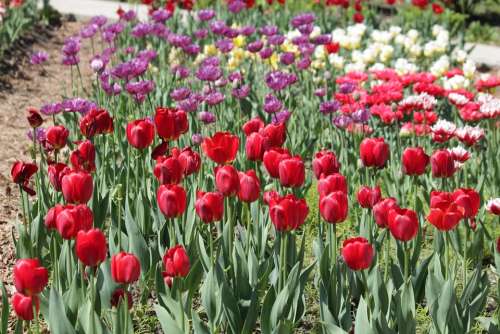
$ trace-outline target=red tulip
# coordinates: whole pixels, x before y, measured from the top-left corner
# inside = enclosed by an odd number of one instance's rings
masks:
[[[347,239],[343,242],[342,255],[345,262],[350,269],[355,271],[362,270],[369,268],[372,262],[374,255],[374,250],[372,245],[368,243],[366,239],[362,237],[356,237]]]
[[[265,152],[263,156],[263,160],[264,166],[272,178],[279,178],[279,166],[280,162],[286,159],[291,158],[291,156],[288,150],[284,148],[280,148],[276,147],[278,148],[273,148]]]
[[[451,153],[445,149],[441,149],[443,150],[438,150],[433,153],[430,159],[432,172],[433,177],[444,177],[442,178],[450,177],[454,174],[456,170],[455,166],[455,162]]]
[[[388,217],[389,211],[393,209],[398,208],[398,204],[394,198],[387,198],[380,200],[378,203],[373,206],[373,210],[372,211],[377,225],[382,228],[388,227],[388,222],[389,224]]]
[[[166,108],[160,107],[156,109],[156,113],[154,119],[158,135],[164,140],[169,141],[178,139],[183,133],[187,132],[189,126],[186,112],[182,110],[174,108]]]
[[[100,229],[95,228],[89,230],[86,232],[82,230],[78,232],[75,246],[76,254],[80,261],[85,265],[91,267],[96,267],[101,263],[105,261],[107,254],[107,246],[106,237]]]
[[[84,204],[76,205],[70,205],[63,206],[63,209],[57,214],[56,219],[56,227],[58,231],[63,239],[72,239],[76,237],[79,231],[87,231],[91,229],[93,224],[93,214],[90,208]]]
[[[27,119],[30,126],[30,127],[35,128],[36,128],[40,127],[43,123],[43,119],[37,109],[32,108],[28,108],[27,113]]]
[[[126,129],[126,133],[128,142],[134,147],[138,149],[142,149],[146,148],[152,144],[154,140],[155,132],[155,127],[149,119],[140,119],[129,122]]]
[[[324,150],[316,153],[315,157],[312,162],[312,168],[315,175],[317,179],[326,176],[339,172],[340,165],[334,153],[329,151]]]
[[[271,220],[277,231],[289,231],[298,229],[304,222],[309,212],[307,204],[305,200],[296,198],[294,194],[289,194],[282,197],[278,196],[270,201],[270,205],[269,212]]]
[[[392,235],[393,235],[395,239],[402,241],[408,241],[414,238],[418,232],[419,224],[417,215],[415,211],[396,207],[390,210],[388,216],[388,226]]]
[[[276,191],[273,190],[271,191],[264,192],[263,197],[264,202],[266,205],[270,205],[272,201],[277,200],[281,197],[280,196]]]
[[[39,299],[37,295],[30,296],[26,296],[20,293],[15,293],[12,298],[12,303],[14,311],[17,317],[21,319],[26,321],[30,321],[34,319],[33,308],[34,303],[37,313],[39,310]]]
[[[263,156],[268,146],[268,139],[259,133],[255,132],[252,133],[246,138],[245,151],[247,159],[251,161],[262,161]]]
[[[160,144],[153,148],[151,155],[152,159],[156,160],[157,159],[161,156],[167,154],[169,147],[169,143],[166,141],[164,141],[160,143]]]
[[[366,208],[370,208],[370,209],[381,200],[381,191],[379,186],[378,186],[371,188],[367,186],[362,186],[359,190],[357,194],[357,200],[361,207]]]
[[[385,165],[390,155],[389,146],[384,140],[384,138],[365,138],[360,145],[360,157],[365,167],[372,167],[383,168]]]
[[[35,258],[31,259],[27,258],[25,259],[18,259],[15,264],[13,270],[13,278],[15,287],[18,292],[29,296],[38,294],[42,292],[48,283],[48,272],[46,268],[41,265],[39,260]]]
[[[497,238],[496,246],[496,250],[499,254],[500,252],[500,237]]]
[[[166,157],[162,156],[157,159],[153,172],[155,176],[161,184],[178,184],[182,179],[184,172],[184,170],[180,162],[177,157],[171,156]]]
[[[181,216],[185,212],[187,200],[186,199],[186,192],[181,186],[173,184],[175,185],[160,185],[157,191],[157,202],[161,212],[162,212],[165,217],[170,218]]]
[[[454,228],[460,221],[463,217],[464,212],[464,208],[460,206],[453,202],[451,193],[434,191],[431,194],[430,212],[427,218],[428,221],[442,231],[448,231]]]
[[[415,147],[413,148],[406,148],[403,152],[402,156],[402,160],[403,172],[408,175],[421,175],[425,172],[426,168],[429,163],[429,157],[421,147]]]
[[[470,188],[459,188],[453,192],[452,196],[453,200],[456,204],[464,209],[464,216],[470,219],[476,216],[480,207],[480,197],[478,193],[474,189]]]
[[[260,130],[264,127],[264,122],[258,117],[256,117],[246,122],[242,127],[242,129],[246,136],[248,136],[252,133],[258,132]]]
[[[342,191],[334,191],[336,192],[331,192],[325,196],[321,197],[320,202],[319,209],[322,217],[325,221],[329,223],[336,224],[342,222],[347,218],[348,212],[348,199],[346,193]]]
[[[93,188],[93,181],[92,177],[89,173],[83,172],[73,171],[63,176],[61,184],[62,184],[62,190],[63,196],[66,201],[70,203],[87,203],[92,196]]]
[[[221,220],[223,215],[224,209],[224,198],[222,193],[216,192],[206,192],[198,191],[196,195],[195,210],[197,214],[204,223],[210,223]]]
[[[298,187],[302,186],[305,180],[305,168],[304,163],[300,157],[301,156],[293,156],[295,157],[285,158],[280,162],[278,167],[280,184],[285,187]]]
[[[66,145],[67,139],[69,135],[69,131],[63,126],[59,125],[60,126],[53,126],[47,129],[46,134],[46,138],[47,142],[51,145],[53,149],[58,150],[62,148]]]
[[[182,167],[185,176],[191,175],[192,174],[198,172],[201,166],[201,159],[199,154],[191,149],[192,148],[188,147],[182,150],[177,157]]]
[[[70,160],[72,165],[75,170],[84,171],[90,173],[94,172],[96,168],[95,163],[95,148],[90,140],[86,140],[79,143],[77,148],[72,152],[70,156]]]
[[[113,120],[107,111],[103,109],[98,110],[94,109],[89,112],[83,117],[81,118],[79,126],[82,133],[86,138],[91,138],[96,135],[103,134],[111,133],[114,131]]]
[[[361,12],[357,12],[353,14],[353,21],[357,23],[362,23],[364,21],[364,17],[362,13]]]
[[[228,132],[217,132],[211,137],[206,137],[203,141],[201,145],[204,152],[208,157],[216,163],[220,165],[226,164],[232,162],[236,157],[239,145],[239,138],[235,135]]]
[[[25,163],[20,161],[16,161],[13,165],[11,169],[11,175],[13,182],[20,185],[22,189],[32,196],[36,194],[34,190],[29,187],[29,182],[31,177],[37,172],[38,168],[36,164],[30,163]]]
[[[495,198],[489,200],[486,205],[486,210],[490,213],[494,215],[500,215],[500,198]]]
[[[118,283],[125,284],[131,284],[139,279],[141,269],[139,260],[135,255],[131,253],[121,252],[114,255],[111,260],[111,272],[113,280]]]
[[[259,198],[260,194],[260,182],[254,170],[250,170],[246,172],[238,172],[239,180],[239,188],[238,197],[241,201],[250,203],[255,201]]]
[[[448,192],[441,191],[437,191],[433,190],[435,191],[431,191],[430,198],[430,208],[441,208],[449,206],[453,201],[453,198],[452,193]]]
[[[55,190],[59,192],[62,188],[62,184],[61,186],[63,176],[64,176],[70,172],[71,172],[71,170],[66,164],[62,163],[53,163],[48,166],[48,174],[49,180]]]
[[[444,8],[439,4],[437,3],[433,3],[432,5],[432,9],[435,14],[439,15],[443,13],[444,12]]]
[[[121,288],[117,288],[112,294],[111,296],[110,303],[113,307],[117,308],[124,299],[124,295],[126,295],[127,301],[127,306],[129,310],[131,309],[133,305],[133,301],[131,293]]]
[[[57,227],[56,220],[59,213],[64,210],[64,206],[60,204],[56,204],[55,206],[49,209],[45,217],[44,222],[45,226],[49,229],[56,229]]]
[[[184,247],[180,245],[177,245],[167,250],[163,257],[163,262],[165,269],[162,276],[177,277],[184,277],[188,275],[190,268],[190,261],[188,256]]]
[[[258,131],[263,136],[267,138],[267,143],[268,147],[281,147],[284,143],[286,139],[286,124],[282,122],[278,124],[272,124],[272,123],[267,125],[263,128]]]
[[[341,192],[347,193],[347,185],[345,177],[339,173],[335,173],[322,178],[318,182],[317,187],[320,198],[321,197],[325,196],[332,192],[339,191],[343,191]]]
[[[217,190],[225,196],[229,196],[236,195],[239,190],[240,182],[238,172],[234,166],[230,165],[223,166],[218,166],[214,168],[215,176],[215,182]]]

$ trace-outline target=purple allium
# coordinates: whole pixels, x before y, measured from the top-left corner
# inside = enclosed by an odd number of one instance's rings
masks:
[[[269,37],[268,40],[268,44],[271,45],[278,46],[276,45],[281,45],[284,43],[285,39],[286,38],[282,35],[276,34],[274,35]]]
[[[278,112],[283,108],[283,104],[282,103],[278,98],[271,94],[267,94],[265,97],[264,103],[264,107],[263,108],[266,113],[274,113]]]
[[[92,23],[83,27],[80,31],[80,36],[83,38],[90,38],[94,37],[97,32],[99,28],[96,24],[92,24]]]
[[[340,107],[340,103],[338,101],[334,100],[332,101],[326,101],[321,103],[320,106],[320,112],[324,114],[328,114],[336,112]]]
[[[292,18],[290,22],[293,27],[296,28],[302,25],[306,24],[310,24],[314,22],[315,18],[315,17],[314,13],[309,13],[301,13]]]
[[[41,127],[39,127],[34,129],[36,140],[38,143],[42,143],[45,142],[46,138],[46,132],[45,128]],[[33,141],[33,130],[31,129],[27,131],[27,136],[29,139],[29,140]]]
[[[207,111],[203,111],[199,113],[198,114],[198,118],[205,124],[207,124],[214,123],[216,119],[215,115],[212,113]]]
[[[351,116],[354,122],[358,123],[362,123],[366,124],[370,118],[371,116],[369,109],[365,108],[357,110],[351,114]]]
[[[242,36],[247,36],[247,37],[255,33],[255,28],[251,26],[244,26],[239,29],[239,34],[244,35]]]
[[[214,10],[210,9],[202,9],[198,11],[197,15],[199,20],[202,21],[209,21],[214,18],[216,14]]]
[[[289,110],[285,109],[282,111],[278,112],[274,114],[274,117],[272,117],[272,123],[275,124],[279,124],[288,121],[291,115],[291,113]]]
[[[260,51],[263,48],[264,44],[261,40],[257,40],[253,42],[252,42],[247,45],[247,49],[249,52],[256,53]],[[271,51],[272,53],[272,50]]]
[[[107,22],[107,18],[105,16],[101,15],[99,16],[95,16],[91,18],[90,23],[93,24],[98,25],[96,26],[100,27],[104,26]]]
[[[198,68],[198,69],[196,73],[196,77],[200,80],[205,81],[213,81],[211,82],[218,80],[222,75],[222,71],[219,66],[207,65],[203,66],[203,65]]]
[[[210,106],[212,106],[220,104],[225,98],[224,94],[218,91],[214,90],[205,95],[205,103]]]
[[[191,139],[193,144],[196,145],[200,145],[203,140],[203,136],[201,134],[197,133],[196,133],[192,135]]]
[[[304,57],[297,62],[297,68],[300,70],[305,70],[310,67],[311,63],[311,59],[307,56],[305,57]]]
[[[319,88],[314,91],[314,95],[318,97],[324,97],[326,94],[326,89],[324,88]]]
[[[30,62],[30,63],[34,65],[38,65],[42,64],[47,61],[49,56],[47,52],[43,51],[35,51],[31,57]]]
[[[200,29],[194,32],[194,35],[196,39],[201,39],[199,40],[205,39],[208,35],[208,30],[204,28],[202,29]]]
[[[347,128],[352,122],[352,120],[349,116],[342,114],[333,118],[332,123],[337,127],[343,129]]]
[[[265,48],[261,50],[259,54],[261,58],[262,59],[264,60],[269,58],[271,57],[273,53],[273,49],[271,48]]]
[[[43,105],[40,109],[40,111],[43,115],[48,116],[57,114],[61,112],[62,112],[63,108],[61,103],[57,102],[53,103],[51,103]]]
[[[216,21],[211,22],[209,27],[212,32],[213,33],[217,35],[224,35],[225,32],[228,28],[225,22],[220,20],[216,20]]]
[[[245,84],[239,87],[236,87],[232,89],[232,96],[234,96],[236,98],[241,99],[245,98],[249,95],[250,91],[250,86]]]
[[[240,0],[232,0],[228,5],[228,10],[233,13],[236,14],[242,11],[246,6],[244,2]]]
[[[293,52],[285,52],[280,55],[280,62],[285,65],[289,65],[293,64],[295,60],[295,56]]]
[[[171,18],[173,14],[172,12],[162,8],[159,8],[152,13],[151,16],[153,20],[154,21],[158,23],[164,23],[169,19]]]
[[[339,92],[342,94],[348,94],[352,93],[355,89],[356,88],[356,84],[349,82],[344,82],[346,83],[342,83],[339,87]]]
[[[180,87],[175,89],[170,93],[170,97],[175,101],[179,101],[183,100],[187,98],[191,95],[191,91],[189,88],[185,87]]]
[[[274,25],[267,25],[265,26],[260,28],[259,31],[261,34],[269,37],[274,35],[278,33],[278,27]]]
[[[153,26],[149,23],[145,23],[139,22],[133,27],[130,33],[133,37],[138,38],[143,38],[150,34],[152,32]]]

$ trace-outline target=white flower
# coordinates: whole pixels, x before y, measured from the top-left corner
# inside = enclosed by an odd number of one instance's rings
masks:
[[[486,210],[491,213],[494,214],[499,215],[500,209],[500,198],[493,198],[489,200],[488,201],[486,204]]]
[[[464,76],[468,78],[472,78],[474,75],[476,71],[476,66],[474,61],[470,59],[469,59],[464,63],[463,68]]]
[[[458,146],[447,150],[452,154],[454,160],[460,162],[458,163],[463,163],[467,161],[470,157],[470,153],[465,149],[461,146]]]
[[[455,49],[452,54],[452,58],[454,58],[458,63],[462,63],[466,60],[467,54],[464,50],[460,49]]]
[[[331,65],[332,65],[337,69],[342,69],[344,66],[344,59],[343,57],[336,54],[332,54],[328,56],[328,60]]]
[[[444,133],[449,135],[453,135],[456,129],[456,125],[453,123],[446,120],[439,120],[431,127],[431,131],[434,133]]]
[[[458,106],[462,106],[469,102],[469,99],[465,96],[461,94],[457,93],[451,93],[448,95],[448,99],[454,104]]]

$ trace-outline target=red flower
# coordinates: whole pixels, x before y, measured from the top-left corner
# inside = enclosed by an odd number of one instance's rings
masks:
[[[263,197],[264,202],[266,205],[270,205],[271,202],[280,198],[280,195],[275,191],[274,190],[270,191],[264,192]]]
[[[315,175],[318,180],[322,177],[327,176],[334,173],[338,173],[340,168],[340,164],[337,159],[337,158],[333,152],[324,150],[316,153],[315,157],[312,162],[312,168]]]
[[[277,231],[289,231],[298,229],[304,222],[309,212],[307,204],[305,200],[296,198],[294,194],[289,194],[283,197],[277,197],[271,200],[270,205],[269,212],[271,220]]]
[[[378,203],[373,206],[373,214],[377,225],[382,228],[388,227],[388,216],[389,212],[393,209],[398,208],[398,204],[394,198],[387,198],[380,200]]]
[[[224,166],[218,166],[214,168],[215,176],[215,183],[217,190],[225,196],[230,196],[235,195],[239,192],[240,180],[238,174],[238,172],[234,166],[230,165],[226,165]]]
[[[177,157],[182,167],[183,172],[185,176],[191,175],[192,174],[198,172],[201,166],[201,160],[200,155],[189,147],[188,147],[179,152]]]
[[[92,177],[89,173],[76,171],[72,171],[67,174],[63,176],[61,184],[63,196],[66,201],[70,203],[87,203],[92,196],[93,188],[93,181]]]
[[[154,139],[155,134],[155,130],[154,126],[149,119],[139,119],[128,123],[126,130],[127,139],[130,144],[134,147],[138,149],[142,149],[146,148],[152,144]]]
[[[85,137],[90,138],[96,135],[101,134],[111,133],[114,131],[113,120],[107,111],[103,109],[98,110],[94,109],[81,118],[79,126],[80,126],[80,130]]]
[[[287,149],[283,148],[276,147],[269,150],[265,152],[263,156],[263,160],[264,166],[272,178],[279,178],[279,166],[280,162],[291,157],[290,153]]]
[[[177,217],[181,215],[185,212],[187,200],[185,191],[182,187],[178,185],[173,184],[171,185],[160,185],[157,191],[157,202],[161,212],[162,212],[165,217],[170,218]]]
[[[167,250],[163,257],[163,262],[165,269],[162,276],[175,277],[184,277],[188,275],[190,268],[190,261],[188,256],[184,247],[180,245],[177,245]]]
[[[495,198],[489,200],[486,205],[486,210],[490,213],[494,215],[500,215],[500,198]]]
[[[267,124],[264,128],[260,129],[259,133],[263,136],[267,138],[267,143],[268,147],[281,147],[284,143],[286,139],[286,124],[282,122],[278,124]]]
[[[347,194],[347,185],[345,177],[338,173],[337,173],[321,178],[318,182],[317,188],[320,197],[325,196],[332,192],[341,191]]]
[[[96,170],[95,161],[95,148],[90,140],[86,140],[79,143],[77,148],[71,153],[70,157],[70,161],[72,165],[75,170],[84,171],[90,173],[94,172]]]
[[[158,135],[164,140],[167,141],[175,140],[188,130],[188,123],[187,116],[185,111],[173,108],[166,108],[160,107],[156,109],[154,121]]]
[[[27,119],[29,124],[32,128],[36,128],[40,127],[43,123],[43,119],[37,109],[32,108],[28,108],[27,113]]]
[[[133,305],[133,301],[131,293],[121,288],[117,288],[112,294],[111,296],[110,303],[113,307],[117,308],[124,299],[124,295],[128,296],[127,297],[127,306],[129,310],[131,309]]]
[[[239,180],[239,188],[238,197],[241,201],[250,203],[255,201],[259,198],[260,194],[260,182],[254,170],[250,170],[246,172],[238,172]]]
[[[21,319],[26,321],[30,321],[34,319],[33,308],[34,304],[37,312],[39,311],[39,299],[37,295],[30,296],[26,296],[20,293],[15,293],[12,298],[12,305],[17,317]]]
[[[218,192],[206,192],[198,191],[196,195],[195,210],[197,214],[204,223],[210,223],[221,220],[223,215],[224,207],[224,198],[222,194]]]
[[[445,192],[432,191],[430,198],[430,207],[431,207],[427,220],[433,225],[437,228],[442,231],[448,231],[454,228],[459,222],[463,218],[464,208],[460,206],[453,202],[452,194]]]
[[[429,157],[421,147],[409,147],[404,150],[402,156],[402,160],[403,172],[408,175],[422,175],[425,171],[430,159]]]
[[[63,210],[64,210],[64,206],[60,204],[56,204],[55,206],[49,209],[45,217],[44,221],[44,225],[49,229],[55,229],[57,228],[56,219],[59,213]]]
[[[30,163],[25,163],[20,161],[16,161],[13,165],[11,169],[11,175],[13,182],[20,185],[22,189],[32,196],[36,194],[34,190],[29,187],[29,181],[32,176],[37,172],[38,168],[36,164]]]
[[[357,196],[357,200],[361,207],[366,208],[371,208],[381,200],[381,191],[379,186],[378,186],[371,188],[367,186],[362,186],[358,191]]]
[[[343,242],[342,255],[345,262],[350,269],[355,271],[362,270],[369,268],[372,262],[374,255],[374,250],[372,245],[368,243],[366,239],[362,237],[356,237],[347,239]]]
[[[76,237],[79,231],[87,231],[91,229],[93,224],[93,214],[90,208],[83,204],[78,205],[68,205],[64,206],[62,210],[57,214],[56,219],[56,227],[59,233],[63,239],[72,239]]]
[[[459,188],[453,192],[452,196],[454,203],[463,208],[464,212],[463,215],[469,219],[473,218],[477,215],[480,205],[480,197],[478,193],[474,189],[470,188]]]
[[[228,132],[217,132],[211,137],[206,137],[202,142],[201,146],[205,154],[212,160],[216,163],[220,165],[226,164],[232,162],[236,157],[239,145],[239,138],[235,135]]]
[[[268,146],[268,142],[267,137],[265,137],[259,133],[255,132],[252,133],[246,138],[245,151],[247,159],[251,161],[262,161],[263,155],[266,150]]]
[[[358,12],[357,12],[353,14],[353,21],[357,23],[362,23],[364,21],[364,17],[362,13]]]
[[[395,239],[402,241],[408,241],[414,238],[418,232],[419,224],[417,215],[415,211],[407,209],[402,209],[397,207],[390,210],[388,216],[388,225],[391,232]]]
[[[348,199],[346,193],[342,191],[335,191],[328,194],[320,199],[320,204],[319,208],[321,215],[326,222],[336,224],[342,222],[347,218],[348,210]]]
[[[114,255],[111,260],[111,272],[113,280],[118,283],[125,284],[131,284],[139,279],[141,269],[139,260],[134,254],[123,252]]]
[[[499,254],[500,252],[500,237],[497,238],[496,246],[496,250]]]
[[[42,292],[48,283],[48,272],[46,268],[41,265],[39,260],[35,258],[31,259],[27,258],[17,260],[13,269],[13,278],[16,289],[19,293],[29,296],[38,294]]]
[[[177,157],[171,156],[165,157],[163,156],[158,158],[155,166],[153,172],[155,176],[161,184],[178,184],[182,179],[184,172],[184,170],[180,162]]]
[[[86,232],[82,230],[77,233],[75,248],[77,257],[84,265],[91,267],[96,267],[101,263],[105,261],[107,254],[107,245],[106,238],[102,231],[96,228],[94,228]]]
[[[50,164],[48,167],[48,174],[49,180],[55,190],[59,192],[60,191],[62,186],[61,184],[63,176],[69,173],[71,170],[66,164],[62,163],[53,163],[55,164]]]
[[[431,157],[430,160],[432,172],[433,177],[452,177],[456,170],[455,166],[455,162],[451,152],[446,149],[442,149],[434,152]]]
[[[46,138],[47,142],[51,145],[53,149],[58,150],[62,148],[66,145],[67,139],[69,135],[69,130],[67,130],[64,126],[58,125],[60,126],[53,126],[49,128],[46,132]]]
[[[440,5],[437,3],[433,3],[432,5],[432,9],[435,14],[439,15],[443,13],[444,12],[444,8]]]
[[[252,133],[257,132],[263,128],[264,126],[264,122],[258,117],[256,117],[246,122],[242,127],[242,129],[246,136],[248,136]]]
[[[325,49],[326,50],[328,54],[334,54],[338,52],[340,48],[340,44],[337,42],[331,42],[324,45]]]
[[[280,162],[278,167],[280,184],[285,187],[298,187],[302,186],[305,180],[305,165],[300,156],[293,156],[295,157],[285,158]]]
[[[389,149],[389,144],[385,143],[384,138],[365,138],[360,145],[360,157],[365,167],[372,167],[383,168],[388,160],[390,154]]]
[[[153,149],[151,155],[152,159],[156,159],[155,160],[161,156],[166,154],[167,153],[169,148],[169,144],[167,141],[163,141],[155,147]]]
[[[412,4],[417,7],[418,7],[423,10],[424,9],[426,8],[429,3],[429,0],[412,0]]]

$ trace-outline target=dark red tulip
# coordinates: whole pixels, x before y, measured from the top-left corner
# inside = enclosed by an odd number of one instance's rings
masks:
[[[393,235],[395,239],[402,241],[408,241],[414,238],[417,234],[419,226],[418,218],[416,212],[412,210],[408,209],[404,209],[396,207],[390,210],[388,216],[388,226],[392,235]]]
[[[260,194],[260,182],[254,170],[250,170],[246,172],[238,172],[239,178],[239,188],[238,197],[241,201],[249,203],[255,201],[259,198]]]
[[[342,222],[347,218],[348,212],[348,199],[346,193],[342,191],[334,191],[336,192],[331,192],[325,196],[321,197],[319,207],[320,213],[323,219],[327,222],[332,224],[336,224]]]
[[[111,306],[117,308],[124,299],[125,294],[126,295],[127,301],[127,306],[129,310],[131,309],[133,305],[133,301],[132,296],[130,292],[125,290],[122,288],[118,288],[112,293],[110,301]]]
[[[95,161],[95,155],[96,155],[94,146],[90,140],[86,140],[79,143],[76,149],[72,152],[70,156],[70,160],[72,165],[75,170],[84,171],[90,173],[94,172],[96,170]]]
[[[181,186],[173,184],[174,185],[160,185],[157,191],[157,202],[160,209],[164,216],[168,218],[172,218],[180,216],[185,212],[187,200],[185,190]]]
[[[285,158],[280,162],[278,167],[280,184],[285,187],[298,187],[302,186],[305,180],[305,165],[300,156],[293,156],[295,157]]]
[[[263,160],[264,166],[272,178],[279,178],[279,166],[280,162],[286,159],[291,158],[291,155],[287,149],[283,148],[275,147],[277,148],[272,148],[266,151],[263,156]]]
[[[163,276],[176,277],[184,277],[188,275],[190,268],[190,261],[188,256],[184,247],[180,245],[177,245],[167,250],[163,257],[163,264],[166,270],[163,272]]]
[[[170,141],[178,139],[183,133],[187,132],[189,126],[186,112],[182,110],[174,108],[166,108],[160,107],[156,109],[154,121],[158,135],[165,141]]]
[[[138,149],[142,149],[146,148],[152,144],[154,140],[155,132],[155,128],[153,124],[150,120],[146,118],[147,119],[140,119],[132,121],[127,124],[126,133],[128,142],[134,147]]]
[[[370,167],[383,168],[385,165],[390,155],[389,146],[385,141],[384,138],[365,138],[360,145],[360,157],[365,167]]]
[[[425,173],[426,168],[429,163],[430,158],[421,147],[409,147],[411,148],[406,148],[403,152],[402,156],[402,160],[403,172],[408,175],[421,175]]]
[[[268,146],[268,141],[266,137],[257,132],[253,132],[246,139],[245,148],[246,158],[251,161],[262,161],[263,156]]]
[[[281,147],[284,143],[286,139],[286,124],[282,122],[278,124],[272,124],[272,123],[267,125],[263,128],[259,130],[259,133],[267,139],[267,143],[268,147]]]
[[[474,189],[470,188],[459,188],[453,192],[452,196],[453,200],[456,204],[464,209],[464,214],[463,212],[464,217],[469,218],[469,219],[474,218],[477,214],[480,207],[480,197],[478,193]]]
[[[34,319],[33,308],[34,304],[37,312],[39,311],[39,299],[37,295],[27,296],[20,293],[15,293],[12,298],[12,305],[15,313],[17,317],[25,321],[30,321]]]
[[[490,213],[494,215],[500,216],[500,198],[495,198],[489,200],[486,205],[486,210]]]
[[[63,176],[61,184],[62,184],[62,190],[63,196],[66,201],[70,203],[87,203],[92,196],[93,188],[93,181],[92,177],[89,173],[76,171],[73,171]]]
[[[183,168],[180,162],[177,157],[171,155],[166,157],[164,156],[157,158],[155,166],[153,172],[155,176],[161,184],[178,184],[182,179],[184,172]]]
[[[259,117],[256,117],[246,122],[242,127],[242,129],[246,136],[248,136],[253,133],[257,132],[263,128],[265,124],[264,123]]]
[[[374,186],[376,187],[371,188],[367,186],[362,186],[358,191],[357,196],[357,200],[361,207],[366,208],[373,208],[374,205],[380,201],[381,197],[381,191],[379,186]]]
[[[25,259],[18,259],[15,264],[13,270],[13,278],[15,287],[18,292],[29,296],[38,294],[42,292],[48,283],[48,272],[46,268],[41,265],[39,260],[35,258],[31,259],[27,258]]]
[[[80,230],[77,235],[76,240],[75,248],[78,259],[85,265],[91,267],[96,267],[101,263],[105,261],[107,254],[107,246],[106,237],[100,229],[95,228],[87,231]]]
[[[66,145],[68,136],[69,136],[69,130],[68,130],[63,126],[59,125],[57,126],[53,126],[47,129],[46,134],[46,139],[48,144],[50,144],[53,149],[58,150],[62,148]]]
[[[347,193],[347,185],[345,177],[339,173],[335,173],[322,178],[318,182],[317,186],[319,195],[321,197],[325,196],[332,192],[339,191],[343,191],[341,192]]]
[[[93,225],[93,214],[90,208],[84,204],[78,205],[68,205],[64,206],[62,210],[57,214],[56,219],[56,227],[59,233],[63,239],[72,239],[76,237],[79,231],[87,231],[91,229]]]
[[[240,182],[238,172],[234,166],[230,165],[223,166],[218,166],[214,168],[215,176],[215,183],[217,190],[225,196],[229,196],[236,195],[239,190]]]
[[[169,143],[166,141],[164,141],[160,143],[160,144],[153,148],[151,155],[152,159],[156,160],[157,159],[161,156],[166,155],[168,151],[169,147]]]
[[[378,203],[374,205],[372,210],[374,218],[376,223],[379,227],[384,228],[388,227],[388,222],[389,224],[388,217],[389,211],[391,210],[399,207],[395,199],[393,198],[387,198],[380,200]]]
[[[431,166],[432,172],[433,177],[442,177],[444,178],[453,176],[456,170],[455,166],[455,162],[451,152],[446,149],[441,149],[443,150],[438,150],[433,153],[430,159]]]
[[[201,166],[201,160],[200,155],[189,147],[188,147],[179,152],[177,157],[182,167],[185,176],[187,176],[198,172]]]
[[[315,175],[317,179],[326,176],[339,172],[340,166],[339,162],[338,162],[337,158],[333,152],[324,150],[316,153],[315,157],[312,162],[312,168]]]
[[[172,287],[173,281],[173,277],[169,276],[163,276],[165,284],[170,288]]]
[[[66,164],[62,163],[53,163],[48,166],[48,172],[49,180],[55,190],[59,192],[62,188],[62,179],[64,175],[68,174],[71,170]]]
[[[304,222],[309,212],[309,209],[305,200],[303,199],[299,199],[292,194],[287,195],[282,197],[278,196],[271,200],[269,206],[269,212],[271,220],[277,231],[289,231],[298,229]]]
[[[138,259],[135,255],[131,253],[122,252],[119,253],[112,256],[111,263],[111,272],[113,280],[118,283],[125,284],[130,284],[138,280],[140,275],[141,269],[140,263]]]
[[[63,210],[64,210],[64,206],[60,204],[56,204],[55,206],[49,209],[45,217],[44,222],[45,226],[49,229],[56,229],[57,227],[56,220],[59,213]]]
[[[43,119],[37,109],[33,108],[28,108],[27,113],[27,119],[30,126],[30,127],[35,128],[36,128],[40,127],[43,123]]]
[[[79,126],[82,134],[87,138],[91,138],[96,135],[103,134],[111,133],[114,131],[113,120],[110,115],[106,110],[102,109],[99,110],[95,109],[87,113],[85,116],[81,118]]]
[[[195,206],[195,210],[197,214],[204,223],[211,223],[215,221],[220,221],[222,218],[224,210],[224,197],[222,193],[216,192],[207,192],[197,191],[196,198]]]
[[[500,253],[500,237],[498,237],[497,240],[496,245],[496,249],[497,253]]]
[[[374,255],[374,251],[373,247],[365,238],[361,237],[356,237],[347,239],[343,242],[342,255],[345,262],[350,269],[356,271],[363,270],[369,268],[372,262]]]
[[[205,137],[201,145],[204,152],[211,160],[220,165],[226,164],[232,162],[236,157],[239,145],[239,138],[235,135],[228,132],[217,132],[211,137]]]
[[[30,163],[25,163],[20,161],[16,161],[13,165],[11,169],[11,176],[13,182],[20,185],[22,189],[32,196],[36,194],[36,193],[33,189],[29,187],[29,182],[31,177],[37,172],[38,168],[36,164]]]

